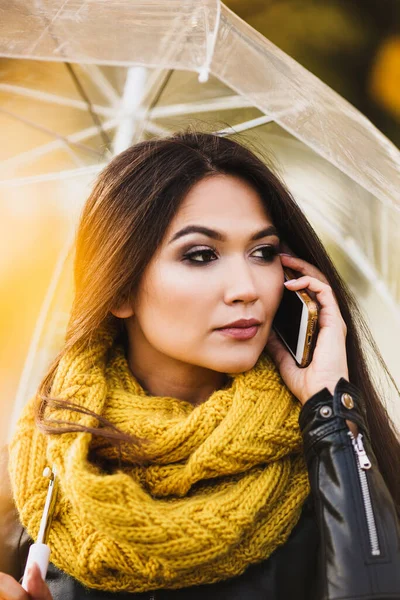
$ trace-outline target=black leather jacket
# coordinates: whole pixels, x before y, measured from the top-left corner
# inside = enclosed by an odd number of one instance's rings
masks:
[[[214,584],[197,586],[175,590],[159,590],[138,594],[101,592],[83,588],[79,583],[50,564],[47,578],[54,600],[132,600],[141,598],[149,600],[205,600],[322,600],[400,600],[400,528],[393,501],[379,471],[371,446],[363,408],[363,401],[357,388],[342,378],[337,384],[333,397],[326,387],[311,398],[301,410],[299,421],[302,432],[311,488],[311,493],[304,505],[301,517],[286,543],[280,547],[266,560],[250,567],[240,576]],[[3,517],[0,546],[0,569],[19,579],[22,575],[30,540],[17,521],[14,508],[10,508]],[[345,420],[354,421],[363,435],[362,441],[368,458],[363,453],[361,444],[356,452]]]

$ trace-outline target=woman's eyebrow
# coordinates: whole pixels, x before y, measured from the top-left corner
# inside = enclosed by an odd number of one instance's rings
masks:
[[[176,232],[173,236],[168,243],[171,243],[176,240],[186,235],[193,233],[199,233],[216,240],[221,241],[226,241],[226,236],[220,232],[214,230],[207,227],[195,225],[189,225]],[[251,239],[252,241],[260,239],[264,237],[270,236],[274,235],[280,238],[278,231],[275,226],[271,225],[259,231],[252,235]]]

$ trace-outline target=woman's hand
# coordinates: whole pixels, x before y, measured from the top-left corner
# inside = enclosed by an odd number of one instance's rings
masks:
[[[303,405],[313,395],[326,387],[332,394],[338,380],[342,377],[348,380],[348,371],[345,341],[346,341],[347,328],[332,290],[323,274],[316,267],[297,257],[281,254],[280,256],[283,267],[287,267],[301,274],[299,278],[286,284],[287,289],[294,291],[305,289],[313,294],[320,306],[319,321],[320,328],[312,361],[308,367],[302,368],[298,367],[294,359],[272,329],[266,347],[275,362],[286,385]]]
[[[27,587],[28,587],[29,593],[25,591],[19,583],[12,576],[0,572],[0,600],[53,600],[48,587],[41,577],[40,570],[35,562],[29,572]]]

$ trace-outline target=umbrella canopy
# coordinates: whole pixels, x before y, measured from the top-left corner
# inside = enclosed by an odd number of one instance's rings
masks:
[[[203,129],[247,141],[261,155],[268,154],[320,236],[368,315],[377,340],[397,380],[392,350],[396,332],[400,333],[400,185],[400,152],[358,111],[327,86],[258,33],[217,0],[174,0],[164,1],[42,0],[32,3],[14,0],[1,9],[0,52],[0,125],[6,143],[2,144],[0,174],[0,205],[8,248],[27,249],[9,225],[15,219],[46,233],[34,247],[49,259],[37,295],[44,299],[32,335],[15,405],[15,416],[34,389],[62,339],[72,295],[70,247],[77,216],[96,174],[112,156],[140,139],[166,135],[193,122]],[[30,285],[37,287],[37,277]]]

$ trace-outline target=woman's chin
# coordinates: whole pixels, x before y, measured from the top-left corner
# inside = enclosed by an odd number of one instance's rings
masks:
[[[232,375],[250,370],[254,367],[259,357],[259,354],[251,354],[250,356],[232,357],[230,360],[229,357],[224,357],[224,359],[219,360],[215,360],[213,370],[223,373],[226,373]]]

